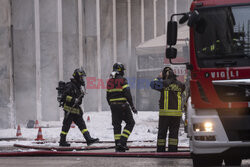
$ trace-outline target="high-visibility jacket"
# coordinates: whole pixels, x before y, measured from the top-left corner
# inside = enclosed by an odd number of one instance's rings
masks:
[[[150,82],[150,84],[151,88],[161,92],[161,94],[159,102],[159,108],[160,108],[159,112],[159,116],[181,116],[182,114],[182,94],[185,89],[185,85],[179,81],[175,79],[169,80],[171,79],[162,80],[161,78],[157,78]]]
[[[132,99],[131,93],[130,91],[130,87],[129,87],[127,79],[120,75],[116,75],[115,78],[110,78],[107,83],[107,93],[106,97],[109,104],[109,105],[113,102],[128,102],[132,108],[133,105],[134,106]]]
[[[82,90],[81,85],[77,83],[74,79],[71,79],[71,81],[67,83],[66,82],[66,87],[62,97],[64,102],[64,111],[66,111],[75,114],[81,114],[82,110],[80,108],[81,103],[82,105],[82,100],[83,96],[81,99],[80,98],[78,103],[76,106],[75,103],[76,99],[79,98],[82,92]]]

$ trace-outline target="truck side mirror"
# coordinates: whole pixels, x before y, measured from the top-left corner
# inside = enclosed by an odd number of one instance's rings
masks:
[[[177,56],[177,49],[171,46],[176,45],[177,39],[177,23],[176,21],[172,21],[174,16],[178,16],[182,15],[182,17],[179,21],[180,24],[182,24],[186,22],[188,19],[188,23],[191,25],[195,24],[199,19],[199,15],[198,11],[193,11],[195,12],[190,13],[192,12],[185,13],[173,14],[171,15],[171,19],[172,20],[168,21],[167,30],[167,44],[170,47],[166,48],[165,55],[167,59],[169,59],[170,64],[177,65],[181,65],[185,64],[187,68],[192,70],[192,65],[186,62],[187,63],[176,63],[172,62],[172,59],[175,59]],[[193,17],[190,19],[191,15]]]
[[[170,21],[168,22],[167,31],[167,45],[173,46],[171,45],[176,45],[177,39],[177,22],[175,21]]]
[[[180,24],[182,24],[186,22],[189,18],[189,13],[184,13],[182,17],[180,18],[179,23]]]
[[[166,48],[165,54],[167,55],[165,55],[167,59],[175,59],[177,55],[177,49],[172,47],[168,47],[170,48]]]

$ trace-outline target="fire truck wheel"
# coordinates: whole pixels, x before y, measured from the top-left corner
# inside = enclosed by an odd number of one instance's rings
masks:
[[[213,157],[209,156],[205,157],[201,157],[193,156],[193,167],[203,167],[207,166],[205,167],[212,166],[221,166],[223,161],[223,159],[218,157],[214,157],[213,155]]]
[[[225,166],[240,166],[242,162],[242,159],[239,157],[226,157],[224,160]]]

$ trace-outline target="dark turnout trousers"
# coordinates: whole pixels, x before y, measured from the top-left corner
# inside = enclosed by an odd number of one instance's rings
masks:
[[[86,127],[85,121],[83,119],[82,114],[75,114],[71,113],[67,114],[68,112],[65,111],[65,114],[63,122],[62,130],[60,136],[60,143],[66,143],[66,137],[72,123],[74,120],[74,122],[78,127],[83,135],[87,143],[87,145],[89,145],[93,143],[98,141],[100,139],[95,138],[92,138],[89,133],[89,132]]]
[[[132,113],[128,104],[126,103],[114,103],[109,106],[111,106],[112,118],[112,123],[114,130],[114,135],[116,146],[119,142],[122,146],[126,146],[126,143],[134,127],[135,123]],[[122,127],[121,125],[122,121],[125,121],[126,124],[122,132]]]
[[[160,116],[159,119],[159,123],[158,127],[159,127],[158,131],[157,146],[157,152],[165,152],[166,143],[166,139],[167,133],[169,130],[168,141],[168,151],[171,152],[175,152],[179,150],[177,150],[178,144],[178,133],[180,125],[180,116]]]
[[[64,132],[68,132],[73,121],[74,121],[74,122],[78,127],[81,130],[79,131],[84,131],[82,130],[86,129],[86,125],[84,120],[83,119],[82,114],[73,114],[71,113],[67,115],[67,112],[65,112],[65,114],[63,122],[62,131]]]

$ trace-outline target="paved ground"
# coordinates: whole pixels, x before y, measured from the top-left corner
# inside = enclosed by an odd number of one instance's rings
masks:
[[[177,159],[155,158],[120,158],[100,157],[0,157],[0,167],[46,167],[80,167],[84,166],[85,167],[192,167],[192,160],[190,159]],[[250,165],[250,161],[248,160],[249,161],[244,160],[243,163],[242,167],[249,167]]]
[[[189,159],[168,159],[162,158],[158,159],[154,158],[121,158],[99,157],[6,157],[0,157],[0,167],[16,167],[14,166],[23,167],[45,167],[43,166],[50,167],[57,167],[55,166],[64,167],[83,167],[81,166],[88,167],[162,167],[160,166],[177,167],[181,166],[186,167],[191,167],[193,162]]]
[[[179,158],[176,159],[172,158],[142,158],[112,157],[97,157],[75,156],[43,156],[41,157],[0,157],[0,167],[17,167],[15,166],[22,167],[57,167],[55,166],[64,167],[96,167],[94,166],[101,167],[132,167],[130,166],[137,167],[161,167],[165,166],[170,167],[192,167],[192,160],[187,158],[183,159]],[[9,147],[0,147],[0,152],[9,152],[21,150],[21,148]],[[250,160],[243,160],[242,167],[250,167]],[[102,150],[90,150],[87,152],[105,152]],[[131,152],[137,152],[141,150],[135,149],[130,149]],[[114,152],[113,148],[105,150],[105,151],[110,152]],[[154,151],[154,149],[142,149],[145,151]]]

